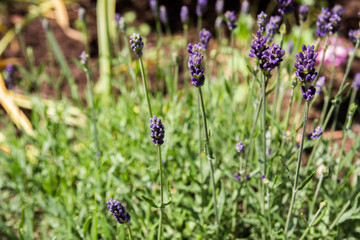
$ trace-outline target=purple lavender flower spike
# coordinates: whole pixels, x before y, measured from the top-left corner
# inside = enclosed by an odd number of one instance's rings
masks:
[[[115,18],[116,28],[119,30],[123,33],[125,33],[127,27],[126,25],[125,18],[120,15],[119,13],[115,13]]]
[[[235,146],[237,152],[240,153],[244,153],[245,152],[245,148],[244,144],[240,141],[241,142],[238,142]]]
[[[263,173],[261,176],[262,179],[265,179],[266,177]]]
[[[11,64],[10,64],[5,67],[5,77],[4,75],[5,80],[4,80],[6,88],[10,90],[12,89],[14,84],[13,83],[13,78],[14,66]]]
[[[241,180],[240,174],[239,176],[237,173],[234,173],[233,175],[236,179],[236,180],[240,182]]]
[[[316,73],[314,68],[315,64],[315,60],[319,53],[315,53],[314,49],[314,45],[310,46],[303,45],[302,48],[302,52],[299,52],[296,56],[296,62],[294,65],[297,70],[296,72],[295,70],[295,74],[300,82],[310,82],[314,80],[317,75],[317,71]]]
[[[129,213],[127,212],[126,211],[125,207],[118,201],[115,200],[111,198],[107,202],[109,211],[112,213],[116,220],[118,222],[121,224],[129,223],[131,219]]]
[[[268,42],[271,42],[273,39],[275,33],[278,33],[282,19],[280,16],[276,15],[277,16],[271,16],[269,21],[267,25],[266,26],[266,35]]]
[[[317,139],[321,136],[323,132],[321,126],[317,126],[307,137],[308,141],[312,140],[316,140]]]
[[[351,29],[349,31],[349,40],[353,43],[355,44],[359,38],[360,34],[360,29],[355,30]]]
[[[337,32],[340,27],[340,22],[341,24],[342,17],[344,10],[340,5],[335,5],[333,9],[332,10],[332,15],[329,20],[329,30],[330,34],[333,34]]]
[[[205,50],[202,44],[200,43],[198,43],[194,45],[190,42],[188,45],[187,50],[189,54],[193,54],[195,52],[200,52],[204,50]]]
[[[144,45],[142,38],[140,34],[132,33],[134,34],[130,37],[130,41],[131,47],[137,56],[141,57],[142,56],[142,52]]]
[[[206,30],[207,29],[202,29],[199,34],[199,36],[200,42],[204,50],[207,50],[208,48],[208,44],[210,40],[211,36],[211,35],[210,31]]]
[[[199,52],[192,52],[190,54],[188,63],[189,71],[191,75],[192,84],[197,87],[200,87],[204,85],[205,78],[204,73],[204,69],[202,63],[203,55]]]
[[[257,22],[259,29],[258,31],[262,34],[265,33],[267,22],[267,14],[266,14],[262,11],[257,17]]]
[[[224,4],[224,0],[217,0],[215,4],[215,10],[218,15],[221,15],[223,12]]]
[[[247,174],[246,176],[246,180],[249,181],[251,177],[250,174]]]
[[[157,7],[158,5],[157,0],[150,0],[150,7],[155,17],[159,16],[158,15]]]
[[[316,94],[320,95],[322,91],[322,86],[326,85],[325,84],[325,76],[320,76],[315,85],[316,89]]]
[[[306,22],[308,14],[309,8],[307,5],[301,5],[299,8],[299,20],[300,24],[304,24]]]
[[[226,11],[225,16],[226,22],[229,30],[231,31],[237,27],[236,20],[235,12],[233,11]]]
[[[98,151],[96,154],[96,157],[100,157],[101,155],[100,151],[99,153]]]
[[[151,136],[152,140],[155,145],[162,145],[164,142],[165,133],[164,124],[162,123],[160,118],[158,118],[154,115],[151,119],[150,117],[150,124]]]
[[[168,18],[167,11],[165,6],[161,5],[159,8],[160,20],[163,24],[167,24],[168,22]]]
[[[189,11],[187,6],[182,6],[181,8],[180,15],[181,21],[184,25],[185,24],[188,22],[189,16]]]
[[[205,0],[199,0],[197,1],[196,12],[197,16],[202,16],[205,12],[207,6],[207,2],[209,1]]]
[[[359,72],[357,73],[356,73],[354,78],[353,83],[352,85],[353,89],[358,90],[360,87],[360,72]]]
[[[281,49],[279,45],[273,43],[271,47],[267,48],[263,53],[259,64],[260,68],[266,72],[268,76],[272,76],[270,75],[270,71],[274,69],[276,67],[278,67],[283,60],[282,57],[284,56],[285,52],[285,51]]]
[[[249,14],[250,12],[250,3],[246,0],[242,2],[241,7],[241,13],[245,15]]]
[[[318,37],[322,37],[326,35],[329,31],[329,21],[332,15],[329,9],[327,8],[323,8],[322,7],[321,12],[318,16],[316,24],[317,25],[316,34]]]
[[[277,0],[279,5],[280,5],[278,11],[281,15],[283,15],[287,13],[290,13],[294,11],[294,6],[292,4],[292,0]]]
[[[260,30],[255,34],[253,36],[254,38],[252,42],[251,49],[249,55],[251,57],[255,57],[260,60],[261,59],[262,59],[263,52],[268,48],[266,45],[266,37],[261,34]]]
[[[303,98],[306,101],[310,101],[314,96],[316,91],[315,87],[311,86],[306,90],[306,87],[305,86],[301,86],[301,90]]]
[[[288,45],[288,52],[290,55],[293,51],[294,45],[294,41],[293,40],[289,40]]]

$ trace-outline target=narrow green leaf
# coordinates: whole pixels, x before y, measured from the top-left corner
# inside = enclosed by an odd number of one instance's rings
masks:
[[[297,189],[297,191],[301,191],[310,181],[313,177],[315,175],[316,171],[313,171],[303,182]]]
[[[83,235],[85,236],[89,229],[92,217],[90,217],[92,216],[88,217],[84,223],[83,228]]]
[[[160,208],[159,207],[153,200],[149,198],[144,195],[142,195],[141,198],[146,201],[152,206],[156,208]]]
[[[320,208],[321,212],[319,216],[315,219],[312,225],[312,226],[317,224],[325,215],[327,209],[327,205],[328,207],[327,201],[322,202],[320,204]]]

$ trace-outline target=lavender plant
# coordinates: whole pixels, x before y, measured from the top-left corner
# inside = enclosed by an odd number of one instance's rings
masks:
[[[131,219],[129,214],[126,210],[124,206],[118,201],[115,200],[111,198],[107,201],[108,206],[107,207],[109,210],[113,215],[116,221],[120,224],[124,224],[127,226],[129,234],[129,239],[132,240],[132,234],[130,226],[130,221]]]

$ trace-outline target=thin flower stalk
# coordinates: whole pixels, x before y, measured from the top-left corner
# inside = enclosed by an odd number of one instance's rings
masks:
[[[313,218],[312,219],[312,220],[309,224],[305,231],[303,233],[301,237],[300,236],[300,240],[306,239],[305,238],[310,229],[313,225],[315,221],[320,215],[324,208],[326,208],[327,204],[326,200],[325,202],[320,203],[320,207]]]
[[[162,235],[162,230],[163,212],[164,203],[163,198],[163,178],[162,167],[161,150],[161,146],[159,143],[158,148],[158,162],[159,166],[160,182],[160,214],[159,221],[158,234],[158,238],[156,239],[160,240]]]
[[[304,116],[304,122],[302,134],[301,141],[297,163],[295,178],[292,190],[292,195],[289,210],[287,215],[286,222],[284,230],[284,238],[287,239],[287,233],[290,221],[292,216],[292,212],[294,205],[296,197],[298,184],[298,179],[300,170],[301,160],[304,142],[306,129],[308,116],[309,107],[309,103],[310,102],[306,101]]]
[[[219,234],[219,222],[217,208],[216,192],[214,176],[214,169],[212,161],[214,158],[213,159],[213,154],[211,149],[210,144],[208,132],[207,123],[205,110],[201,87],[198,87],[198,92],[201,104],[202,115],[204,128],[205,134],[205,138],[206,152],[211,172],[211,180],[212,190],[214,205],[215,222],[217,235]]]
[[[324,47],[323,52],[322,58],[319,65],[318,70],[318,74],[314,80],[313,84],[315,85],[320,75],[322,68],[325,57],[329,42],[329,34],[327,34]]]
[[[148,89],[147,85],[147,81],[146,80],[144,68],[142,59],[143,58],[139,57],[139,60],[141,72],[144,88],[144,92],[146,97],[149,113],[150,117],[152,116],[152,112],[151,105],[149,97]]]

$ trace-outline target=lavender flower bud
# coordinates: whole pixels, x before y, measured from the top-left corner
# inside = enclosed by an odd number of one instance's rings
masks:
[[[190,54],[188,63],[189,71],[191,75],[192,84],[197,87],[200,87],[204,85],[205,76],[204,75],[204,69],[202,64],[203,56],[200,52],[192,52]]]
[[[288,41],[288,53],[291,54],[292,54],[294,45],[294,41],[292,39]]]
[[[360,87],[360,72],[359,72],[357,73],[356,73],[354,78],[353,83],[352,85],[353,89],[358,90]]]
[[[323,132],[321,126],[317,126],[307,137],[308,141],[312,140],[316,140],[317,139],[321,136]]]
[[[301,5],[299,8],[299,18],[300,24],[304,24],[306,22],[308,14],[309,8],[307,5]]]
[[[274,39],[273,38],[274,34],[279,32],[280,25],[282,20],[280,16],[276,15],[277,16],[271,16],[269,22],[266,26],[266,33],[267,41],[270,42]]]
[[[107,202],[109,211],[112,213],[118,223],[119,222],[120,224],[129,223],[130,221],[130,216],[128,212],[126,212],[126,210],[124,206],[119,202],[111,198]]]
[[[120,33],[125,33],[127,26],[125,20],[124,16],[123,18],[119,13],[116,13],[115,16],[116,28],[122,32]]]
[[[237,27],[236,23],[236,19],[235,12],[233,11],[226,11],[225,15],[225,19],[229,30],[231,31]]]
[[[130,37],[130,41],[131,47],[137,56],[141,57],[142,56],[142,52],[144,45],[142,38],[140,34],[132,33],[134,34]]]
[[[5,67],[5,72],[4,76],[5,80],[4,80],[6,88],[10,90],[13,88],[13,78],[14,66],[11,64],[10,64]]]
[[[277,0],[280,6],[279,7],[278,12],[282,15],[284,15],[286,13],[290,13],[294,11],[294,6],[292,4],[292,0]]]
[[[211,36],[211,35],[210,31],[206,30],[207,29],[202,29],[199,34],[199,36],[200,42],[205,50],[209,49],[208,48],[208,44],[210,40]]]
[[[188,22],[189,16],[189,11],[187,6],[183,6],[182,5],[180,15],[181,21],[184,25],[185,24]]]
[[[356,30],[350,29],[349,31],[349,35],[348,33],[350,41],[354,43],[355,44],[359,38],[360,34],[360,29]]]
[[[84,65],[86,65],[88,60],[89,56],[86,52],[87,51],[83,51],[79,57],[80,58],[80,62]]]
[[[246,0],[244,0],[241,5],[241,13],[245,15],[249,14],[250,12],[250,5],[248,1]]]
[[[306,101],[310,101],[314,96],[316,91],[315,87],[311,86],[306,90],[306,87],[305,86],[301,86],[301,90],[303,98]]]
[[[215,10],[218,15],[221,15],[223,12],[224,4],[224,0],[217,0],[215,6]]]
[[[195,52],[202,52],[200,51],[204,50],[202,44],[200,43],[194,45],[190,42],[188,45],[187,50],[189,54],[193,54]]]
[[[314,45],[306,47],[306,45],[302,45],[302,52],[299,52],[296,56],[296,62],[294,65],[297,70],[296,72],[295,70],[295,74],[300,82],[310,82],[314,80],[317,75],[317,71],[316,73],[314,68],[315,64],[315,60],[319,53],[315,53],[314,49]]]
[[[158,118],[154,115],[151,119],[150,117],[150,124],[151,136],[152,140],[155,145],[162,145],[164,142],[165,131],[163,123],[162,123],[160,118]]]
[[[236,179],[236,180],[240,182],[241,180],[240,174],[239,176],[237,173],[234,173],[233,175]]]
[[[155,17],[159,16],[158,15],[157,5],[158,6],[157,0],[150,0],[150,7]]]
[[[316,94],[320,95],[322,91],[322,86],[326,85],[325,84],[325,76],[320,76],[315,85],[317,90],[316,93]]]
[[[266,14],[262,11],[257,17],[257,22],[259,29],[259,30],[262,35],[265,31],[266,26],[267,22],[267,14]]]
[[[244,144],[240,141],[241,142],[236,143],[235,148],[238,153],[244,153],[245,152],[245,148]]]
[[[202,16],[205,12],[207,6],[207,2],[209,1],[205,0],[199,0],[197,1],[196,12],[197,16]]]
[[[162,5],[161,5],[159,9],[160,15],[160,20],[163,24],[167,24],[168,23],[168,19],[166,7]]]

